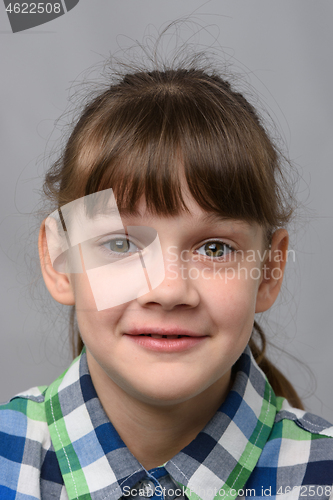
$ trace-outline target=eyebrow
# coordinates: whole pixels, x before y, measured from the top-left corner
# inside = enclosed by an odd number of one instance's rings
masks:
[[[206,223],[219,222],[223,222],[227,220],[229,220],[231,219],[227,217],[215,212],[209,212],[211,213],[206,213],[206,215],[201,218],[202,222]]]
[[[221,222],[232,221],[233,223],[245,228],[249,227],[252,228],[254,224],[253,222],[244,220],[242,219],[234,219],[230,217],[224,216],[223,215],[216,212],[208,212],[210,213],[206,213],[206,215],[201,218],[201,222],[208,224],[209,223],[216,223]]]
[[[198,222],[205,224],[219,223],[224,222],[231,221],[236,224],[244,228],[248,227],[252,228],[254,224],[252,221],[247,221],[242,219],[238,219],[226,216],[216,212],[206,212],[206,214],[199,218]],[[139,211],[132,212],[129,210],[120,210],[120,216],[126,218],[134,217],[135,218],[144,218],[151,215],[146,213],[143,214]]]

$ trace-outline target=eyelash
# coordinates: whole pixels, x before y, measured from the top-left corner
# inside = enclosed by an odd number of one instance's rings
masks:
[[[221,261],[226,259],[226,255],[228,255],[236,251],[235,250],[231,245],[230,245],[226,243],[222,240],[217,239],[213,239],[205,242],[197,249],[197,251],[201,248],[206,246],[206,245],[219,243],[217,244],[219,244],[224,248],[222,256],[218,256],[215,258],[212,256],[205,255],[199,254],[200,255],[207,258],[216,260]],[[227,254],[225,254],[225,249],[229,250]]]
[[[121,237],[115,237],[101,243],[100,242],[100,247],[110,255],[111,254],[117,258],[124,256],[128,256],[137,253],[141,250],[134,242],[127,238]],[[226,259],[226,256],[236,251],[232,246],[226,243],[222,240],[217,239],[213,239],[205,242],[195,251],[204,258],[207,258],[216,260],[221,261]],[[138,249],[133,252],[128,252],[120,253],[106,248],[106,245],[108,245],[115,240],[126,241],[129,246],[133,245]],[[201,248],[207,245],[212,244],[216,244],[216,243],[220,244],[223,248],[223,255],[215,256],[217,257],[207,255],[203,255],[198,252]],[[225,249],[229,249],[226,255]]]
[[[106,252],[110,255],[115,256],[113,257],[119,258],[123,256],[129,256],[139,252],[141,249],[132,241],[128,238],[120,236],[119,237],[115,237],[101,243],[100,243],[99,247],[103,250],[102,251]],[[124,252],[122,253],[116,252],[110,249],[106,248],[106,245],[109,245],[111,242],[119,240],[118,241],[126,242],[129,246],[134,245],[137,249],[136,251],[132,252]]]

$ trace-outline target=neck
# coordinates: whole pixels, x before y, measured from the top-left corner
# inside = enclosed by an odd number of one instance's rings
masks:
[[[182,402],[173,404],[150,403],[145,401],[139,400],[126,392],[110,378],[87,352],[87,356],[90,372],[95,389],[103,407],[108,417],[127,447],[142,465],[148,470],[162,465],[173,457],[193,440],[213,416],[224,400],[229,390],[230,380],[230,372],[215,382],[204,391],[194,397]]]

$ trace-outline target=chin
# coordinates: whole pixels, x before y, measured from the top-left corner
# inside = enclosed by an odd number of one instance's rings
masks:
[[[166,405],[172,405],[182,403],[193,398],[205,390],[205,387],[195,385],[193,384],[180,384],[179,381],[170,383],[166,381],[161,380],[156,382],[152,385],[148,382],[139,387],[136,388],[134,396],[138,399],[144,402],[155,406]]]
[[[171,391],[168,392],[164,391],[157,393],[143,393],[140,398],[143,402],[148,404],[152,406],[170,406],[182,403],[191,399],[195,395],[192,393],[184,391],[175,393]]]

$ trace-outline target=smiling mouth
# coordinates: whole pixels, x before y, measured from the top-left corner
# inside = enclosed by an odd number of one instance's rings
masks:
[[[190,336],[184,335],[167,335],[149,334],[140,334],[139,337],[143,336],[160,339],[177,339],[186,337],[190,338]]]
[[[129,340],[137,344],[142,348],[160,353],[174,353],[191,350],[191,349],[200,344],[209,337],[206,335],[201,336],[199,335],[191,335],[192,332],[179,329],[169,329],[169,332],[159,328],[160,333],[156,333],[157,327],[154,331],[146,332],[139,329],[134,329],[125,335]]]

